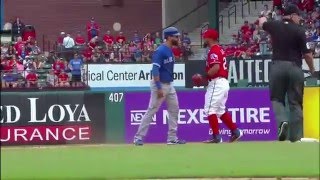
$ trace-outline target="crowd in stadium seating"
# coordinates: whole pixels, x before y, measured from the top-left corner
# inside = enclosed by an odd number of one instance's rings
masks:
[[[37,44],[35,33],[24,33],[25,24],[18,18],[12,25],[12,32],[15,40],[10,43],[3,43],[1,46],[1,88],[30,87],[53,87],[82,86],[78,83],[69,83],[80,79],[75,77],[71,62],[75,60],[79,60],[83,63],[105,63],[110,62],[114,63],[131,62],[150,62],[153,51],[163,42],[162,35],[158,32],[153,35],[149,33],[142,37],[139,34],[137,30],[131,38],[127,38],[121,31],[114,37],[109,30],[104,34],[100,33],[100,28],[93,18],[87,23],[87,38],[84,37],[79,31],[74,38],[70,33],[61,32],[57,40],[57,47],[55,51],[51,51],[46,57]],[[179,46],[173,48],[174,55],[178,61],[185,60],[191,54],[191,50],[190,46],[191,42],[187,33],[183,33]],[[80,80],[84,81],[84,76]]]
[[[87,38],[84,37],[79,31],[75,37],[65,33],[66,32],[61,32],[57,40],[58,50],[58,56],[61,55],[68,59],[70,50],[76,50],[82,54],[84,62],[89,63],[102,63],[111,62],[115,63],[122,62],[150,62],[153,51],[163,42],[162,35],[158,32],[152,34],[148,33],[142,37],[137,30],[134,33],[132,38],[128,37],[121,32],[117,32],[113,35],[109,29],[103,34],[100,29],[99,25],[94,18],[91,18],[86,27]],[[179,46],[172,48],[177,61],[186,59],[191,54],[190,39],[187,33],[184,33],[180,40]]]
[[[1,44],[1,62],[0,66],[1,74],[1,88],[28,87],[77,87],[84,86],[85,76],[83,76],[83,69],[82,65],[85,63],[110,63],[150,62],[153,51],[163,42],[162,35],[158,32],[153,34],[149,33],[141,36],[138,31],[134,32],[133,37],[129,38],[121,32],[113,34],[108,29],[104,34],[98,25],[92,17],[86,27],[86,38],[83,32],[79,32],[74,36],[70,33],[61,32],[57,40],[57,47],[55,51],[51,51],[46,57],[37,44],[34,31],[30,28],[24,31],[26,27],[18,17],[12,24],[12,31],[14,38],[13,43],[5,43]],[[224,45],[227,56],[239,58],[251,58],[258,55],[270,55],[272,48],[270,44],[270,37],[262,30],[258,28],[257,22],[250,22],[246,21],[237,34],[233,35],[232,40],[229,45]],[[298,4],[303,12],[304,22],[302,22],[306,29],[306,35],[308,42],[308,46],[313,50],[315,57],[320,57],[320,5]],[[192,54],[190,45],[191,43],[187,33],[183,33],[179,46],[172,49],[177,60],[185,60]],[[278,20],[282,18],[282,7],[286,4],[274,4],[273,10],[266,5],[259,16],[265,16],[272,20]],[[304,3],[308,1],[304,0]]]
[[[251,22],[245,21],[239,30],[238,34],[234,34],[230,43],[230,44],[225,46],[226,53],[228,57],[245,58],[251,58],[256,55],[270,55],[272,50],[270,43],[271,40],[269,35],[264,31],[258,28],[258,19],[257,21]],[[270,20],[281,20],[282,18],[283,7],[288,3],[295,3],[299,6],[303,13],[302,16],[305,21],[302,22],[306,29],[306,34],[308,45],[313,51],[315,57],[320,57],[320,8],[318,4],[311,3],[315,1],[303,0],[305,1],[296,0],[276,1],[278,0],[274,1],[274,5],[273,9],[265,5],[263,10],[261,12],[260,17],[263,16],[267,17]]]

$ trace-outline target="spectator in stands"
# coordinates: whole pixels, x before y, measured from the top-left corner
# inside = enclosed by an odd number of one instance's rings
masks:
[[[8,50],[6,54],[6,57],[13,57],[11,56],[16,55],[16,50],[15,52],[14,46],[10,45],[9,44]]]
[[[65,32],[60,32],[60,34],[57,39],[57,44],[58,46],[62,46],[63,44],[63,40],[66,36],[65,37]]]
[[[73,54],[73,49],[75,45],[75,41],[74,40],[71,36],[72,35],[68,34],[67,35],[63,40],[64,53],[62,54],[64,54],[64,58],[68,61],[72,58]]]
[[[108,30],[104,36],[103,37],[103,42],[104,42],[106,47],[111,46],[109,45],[113,45],[114,41],[114,37],[112,36],[110,31]]]
[[[21,74],[22,75],[23,75],[25,68],[22,62],[18,61],[16,61],[16,66],[17,72]],[[13,59],[16,59],[15,55],[14,57],[13,55]]]
[[[116,38],[116,42],[120,44],[124,44],[126,42],[126,38],[123,34],[123,32],[119,32],[119,34]]]
[[[180,61],[183,56],[183,54],[180,47],[178,46],[173,46],[172,49],[173,54],[175,58],[175,60]]]
[[[38,78],[36,73],[33,69],[32,71],[30,71],[26,77],[27,84],[26,84],[28,88],[31,87],[38,87],[38,82],[37,84]]]
[[[82,58],[85,64],[86,63],[90,63],[92,61],[92,57],[91,59],[93,53],[91,49],[88,47],[86,47],[82,52]]]
[[[12,24],[12,33],[15,39],[20,36],[21,38],[22,34],[22,33],[25,27],[24,23],[21,21],[19,17],[18,16]]]
[[[63,61],[63,58],[58,58],[60,59],[57,59],[55,63],[53,65],[53,69],[56,75],[58,75],[63,71],[66,69],[65,64]]]
[[[58,86],[61,87],[69,87],[70,85],[69,81],[69,77],[67,73],[66,74],[65,70],[61,70],[61,72],[58,76]]]
[[[282,9],[282,0],[273,0],[273,10],[278,9]]]
[[[22,46],[20,51],[17,52],[18,58],[20,62],[21,60],[21,62],[25,60],[26,56],[30,55],[31,54],[27,52],[25,46]]]
[[[309,12],[313,11],[315,6],[314,7],[315,3],[315,0],[301,0],[301,6],[300,6],[302,10],[304,10],[308,12]]]
[[[85,43],[85,39],[81,34],[81,32],[78,32],[75,39],[75,45],[78,46],[84,46],[86,42]]]
[[[154,43],[152,39],[151,38],[151,34],[149,33],[147,33],[145,37],[143,39],[143,43],[141,44],[137,44],[139,45],[146,46],[148,51],[152,51]]]
[[[142,40],[138,32],[139,31],[135,31],[134,33],[134,37],[133,35],[132,41],[136,44],[138,44],[142,42]]]
[[[144,62],[148,62],[152,59],[150,59],[151,55],[151,53],[147,46],[144,46],[143,52],[142,55],[142,60],[140,61]]]
[[[278,7],[277,6],[275,10],[272,14],[272,19],[275,20],[282,20],[282,13],[280,8]]]
[[[56,55],[55,51],[50,51],[48,56],[47,59],[47,63],[51,64],[55,64],[54,63],[58,58]]]
[[[17,41],[14,46],[14,48],[16,52],[21,51],[22,47],[25,46],[25,43],[22,39],[22,37],[17,37]]]
[[[128,46],[125,46],[125,48],[123,54],[123,62],[132,62],[132,56],[133,58],[132,54],[131,54]]]
[[[241,26],[241,33],[244,34],[249,31],[250,31],[250,28],[249,23],[246,19],[244,22],[244,24],[245,25]]]
[[[258,43],[259,43],[260,51],[261,55],[266,55],[268,50],[268,44],[269,42],[268,35],[265,31],[261,30],[260,29],[258,33],[260,37]]]
[[[159,32],[156,32],[155,34],[154,43],[158,46],[162,44],[163,42],[162,37],[161,37]]]
[[[261,11],[260,15],[265,17],[269,17],[270,13],[272,13],[267,4],[264,5],[264,9],[265,10]]]
[[[89,49],[93,51],[98,45],[98,36],[93,37],[90,41],[89,40],[88,47],[91,48]]]
[[[95,20],[93,16],[90,21],[87,24],[86,28],[88,37],[88,41],[90,41],[93,37],[98,36],[99,36],[100,29],[99,25],[95,22]]]
[[[9,88],[16,88],[18,84],[18,78],[17,73],[7,72],[8,73],[4,73],[3,78],[4,83],[3,84],[4,86],[2,87]]]
[[[74,54],[74,59],[70,60],[69,65],[69,69],[71,70],[72,78],[72,86],[74,87],[78,87],[82,86],[81,77],[81,73],[83,65],[83,62],[77,53]]]
[[[188,45],[188,46],[191,45],[191,40],[188,36],[188,33],[186,32],[184,32],[183,35],[182,43],[184,43]]]
[[[106,62],[106,58],[105,57],[101,47],[96,47],[93,51],[91,59],[92,59],[92,63],[102,63]],[[114,61],[114,55],[113,53],[113,57],[112,61]],[[110,55],[111,57],[111,54]]]
[[[58,86],[58,77],[55,75],[54,70],[50,69],[52,70],[49,70],[49,75],[48,73],[46,81],[49,87],[54,87]]]
[[[141,46],[137,47],[137,48],[134,54],[134,58],[136,61],[137,62],[141,62],[142,60],[142,56],[143,52],[141,48]]]
[[[32,46],[31,44],[31,54],[35,55],[39,55],[41,52],[41,50],[37,43],[37,42],[36,40]]]
[[[3,55],[7,56],[8,55],[9,47],[9,43],[4,43],[1,47],[1,55]]]
[[[66,50],[71,49],[75,46],[75,42],[73,38],[72,38],[70,34],[66,34],[68,35],[65,37],[64,36],[63,42],[63,46]]]
[[[136,51],[137,50],[137,46],[135,45],[133,41],[131,41],[128,47],[129,49],[130,54],[133,56],[134,59],[134,54]]]

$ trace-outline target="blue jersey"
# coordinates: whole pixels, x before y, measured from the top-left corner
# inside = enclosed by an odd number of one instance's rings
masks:
[[[83,63],[81,59],[71,59],[69,63],[72,68],[72,69],[71,73],[75,75],[77,75],[81,74],[81,68]]]
[[[171,82],[173,81],[173,77],[174,65],[175,61],[173,53],[171,49],[167,46],[163,44],[158,47],[154,53],[152,58],[153,66],[152,72],[153,76],[159,76],[160,80],[160,82],[167,83]]]

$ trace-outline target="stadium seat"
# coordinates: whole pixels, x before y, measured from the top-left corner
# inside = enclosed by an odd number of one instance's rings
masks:
[[[42,69],[47,70],[47,71],[51,69],[52,67],[52,65],[50,64],[46,64],[48,63],[44,64]]]
[[[42,87],[45,86],[46,86],[46,82],[47,76],[46,74],[39,74],[38,79],[38,85]]]
[[[37,74],[42,75],[47,73],[47,70],[43,69],[38,69],[37,72]]]

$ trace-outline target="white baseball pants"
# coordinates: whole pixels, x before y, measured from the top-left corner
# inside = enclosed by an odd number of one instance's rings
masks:
[[[213,114],[215,114],[219,117],[225,113],[226,111],[226,107],[225,105],[228,98],[228,92],[230,88],[228,80],[224,78],[219,77],[214,79],[209,82],[205,96],[205,104],[204,109],[207,116],[209,116]]]

